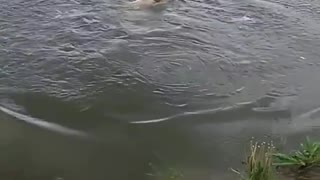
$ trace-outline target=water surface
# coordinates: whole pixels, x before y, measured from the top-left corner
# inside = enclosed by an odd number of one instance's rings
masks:
[[[166,7],[152,10],[136,10],[125,8],[126,0],[58,0],[54,1],[32,0],[0,0],[0,132],[0,178],[5,179],[30,180],[47,180],[57,179],[76,180],[87,179],[138,180],[151,178],[145,175],[150,172],[149,163],[175,167],[185,173],[186,179],[235,179],[229,167],[240,168],[246,146],[252,137],[262,140],[273,140],[281,146],[294,147],[306,135],[319,137],[320,77],[320,2],[308,0],[285,1],[269,0],[202,0],[172,1]]]

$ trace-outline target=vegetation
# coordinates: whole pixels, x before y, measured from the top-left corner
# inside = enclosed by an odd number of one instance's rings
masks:
[[[246,178],[249,180],[268,180],[273,179],[273,174],[272,157],[274,149],[273,145],[266,145],[266,143],[263,143],[259,146],[257,142],[254,144],[251,143],[250,151],[250,155],[248,156],[246,164],[248,177]]]
[[[294,171],[298,168],[300,170],[304,170],[320,166],[320,142],[314,142],[307,138],[305,142],[301,144],[301,149],[294,152],[290,154],[279,153],[275,153],[275,148],[272,143],[268,144],[265,143],[259,144],[256,142],[251,144],[250,148],[250,152],[247,158],[245,163],[246,169],[245,173],[240,173],[234,170],[233,171],[241,175],[241,179],[246,180],[274,180],[278,179],[276,175],[282,168],[290,169],[297,177],[304,173],[301,171]],[[278,171],[274,170],[278,167]]]
[[[279,180],[278,173],[282,174],[281,170],[286,169],[290,169],[292,173],[298,180],[301,175],[306,175],[302,172],[307,172],[311,169],[318,167],[320,167],[320,142],[315,142],[307,138],[306,142],[302,143],[300,149],[294,152],[289,154],[279,153],[276,152],[276,149],[272,142],[270,143],[265,143],[251,142],[248,155],[245,162],[245,172],[240,172],[236,170],[232,169],[231,170],[239,175],[242,180]],[[151,164],[150,165],[153,173],[147,175],[152,176],[156,180],[183,180],[183,174],[179,171],[173,168],[161,168]],[[320,173],[308,178],[302,177],[304,179],[319,179]],[[300,171],[295,171],[298,169]]]
[[[269,144],[264,143],[258,144],[257,142],[253,143],[251,142],[249,155],[248,156],[245,163],[246,167],[246,169],[245,173],[241,173],[238,171],[232,170],[235,172],[239,174],[243,180],[273,180],[274,178],[274,168],[272,164],[272,159],[275,147],[271,144],[273,143]]]
[[[280,167],[284,167],[282,166],[289,167],[287,166],[294,167],[298,167],[299,169],[303,169],[312,167],[320,165],[320,143],[318,142],[313,142],[308,138],[307,138],[305,143],[301,143],[301,149],[297,151],[292,154],[288,154],[278,153],[274,154],[275,160],[275,161],[274,165]]]

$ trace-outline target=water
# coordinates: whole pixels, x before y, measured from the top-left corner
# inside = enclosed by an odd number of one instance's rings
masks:
[[[54,1],[32,0],[27,1],[15,0],[8,1],[0,0],[0,118],[0,178],[5,179],[28,180],[89,179],[138,180],[151,178],[145,175],[151,171],[149,163],[178,168],[185,174],[186,179],[234,179],[235,175],[228,168],[240,168],[245,149],[251,137],[261,140],[274,140],[279,146],[294,147],[307,135],[319,138],[320,79],[320,51],[320,2],[308,0],[285,1],[269,0],[220,0],[210,1],[204,0],[172,1],[167,6],[152,10],[136,10],[125,7],[126,0],[58,0]]]

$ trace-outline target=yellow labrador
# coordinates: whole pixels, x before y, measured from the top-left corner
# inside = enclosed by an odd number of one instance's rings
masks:
[[[142,9],[155,7],[160,5],[164,5],[169,1],[167,0],[136,0],[132,2],[129,3],[133,6],[137,8],[141,8]]]

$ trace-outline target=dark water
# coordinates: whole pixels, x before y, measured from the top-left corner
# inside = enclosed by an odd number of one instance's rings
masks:
[[[274,140],[280,146],[294,147],[306,135],[319,137],[320,115],[320,2],[311,0],[266,0],[191,0],[170,2],[166,8],[139,11],[126,8],[124,0],[28,0],[0,0],[0,178],[10,180],[103,180],[141,180],[151,178],[145,175],[151,171],[149,163],[180,169],[185,175],[185,179],[235,179],[234,175],[229,171],[229,167],[240,168],[245,148],[252,136],[262,140]]]

